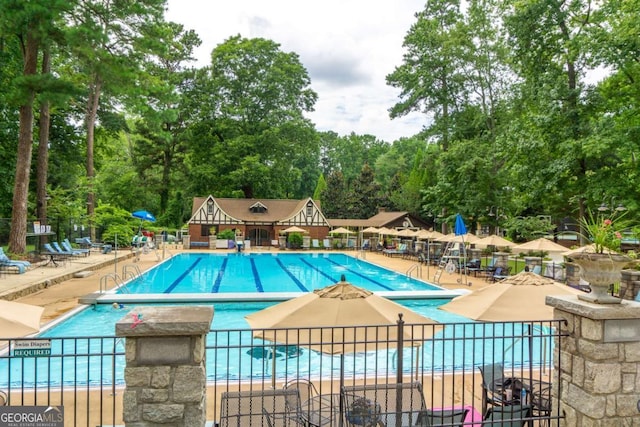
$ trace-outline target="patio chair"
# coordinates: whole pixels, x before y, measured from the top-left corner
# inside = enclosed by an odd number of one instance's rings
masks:
[[[434,426],[432,427],[440,426],[463,427],[464,425],[468,410],[467,408],[455,408],[453,409],[431,410],[427,410],[422,413],[418,423],[419,426]]]
[[[297,390],[298,394],[296,402],[286,402],[295,409],[299,406],[299,402],[309,401],[311,397],[312,397],[318,394],[317,389],[311,381],[304,379],[300,378],[296,378],[287,382],[283,387],[283,389],[288,390]],[[296,405],[291,405],[291,403],[296,403]]]
[[[531,406],[527,405],[513,405],[509,406],[495,407],[489,409],[489,411],[482,424],[483,427],[522,427],[527,424],[532,427],[533,425]]]
[[[395,426],[397,417],[401,417],[401,426],[428,426],[428,418],[422,415],[426,408],[421,383],[417,382],[412,383],[370,384],[363,385],[343,386],[341,391],[345,414],[346,426],[361,427]]]
[[[287,427],[304,425],[304,421],[301,416],[299,408],[290,408],[287,402],[299,400],[298,391],[293,389],[288,390],[282,389],[267,390],[249,390],[234,392],[223,392],[221,398],[219,427],[271,426],[276,427]]]
[[[482,413],[483,417],[486,417],[489,405],[493,406],[501,406],[505,403],[502,394],[502,387],[504,380],[504,366],[500,362],[479,367],[482,379]]]
[[[320,244],[318,239],[312,239],[311,242],[311,247],[314,249],[320,249]]]

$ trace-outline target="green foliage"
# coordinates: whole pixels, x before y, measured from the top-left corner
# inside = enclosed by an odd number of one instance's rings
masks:
[[[533,240],[551,232],[555,226],[546,218],[534,217],[515,217],[507,220],[505,226],[508,230],[510,239],[515,242],[520,242]]]
[[[226,229],[217,233],[217,239],[228,240],[235,240],[236,235],[235,234],[234,230],[230,229]]]
[[[288,242],[290,246],[290,248],[294,249],[298,249],[302,247],[303,243],[303,235],[300,233],[289,233],[288,238]]]
[[[324,174],[321,173],[318,179],[312,198],[315,200],[320,200],[322,195],[322,192],[327,188],[327,184],[324,177]]]

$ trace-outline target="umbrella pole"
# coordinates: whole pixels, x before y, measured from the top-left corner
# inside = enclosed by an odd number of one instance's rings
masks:
[[[344,383],[344,352],[343,352],[341,353],[340,354],[340,392],[341,394],[343,389]],[[344,403],[344,399],[340,398],[339,401],[339,408],[340,418],[339,427],[343,427],[344,423],[343,418],[344,420],[344,416],[341,415],[345,413]]]
[[[276,346],[275,341],[273,345],[272,358],[272,372],[271,383],[272,389],[276,389]]]

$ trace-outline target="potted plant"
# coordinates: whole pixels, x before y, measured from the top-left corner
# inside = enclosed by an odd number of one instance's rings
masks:
[[[580,295],[580,299],[595,303],[608,304],[621,303],[620,299],[609,295],[608,290],[611,285],[620,281],[622,269],[631,261],[630,257],[620,253],[622,237],[622,232],[630,227],[631,223],[623,217],[625,213],[609,216],[589,212],[581,221],[581,226],[586,238],[592,242],[591,247],[579,252],[572,253],[570,257],[581,269],[581,277],[590,284],[591,294]]]

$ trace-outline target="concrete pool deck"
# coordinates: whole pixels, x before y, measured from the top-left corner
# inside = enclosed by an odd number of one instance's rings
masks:
[[[161,249],[137,256],[130,249],[122,249],[116,253],[104,254],[93,251],[89,257],[75,257],[57,267],[50,265],[37,264],[22,274],[6,273],[0,277],[0,298],[45,307],[42,319],[43,325],[58,318],[79,305],[79,299],[100,290],[101,278],[114,273],[121,273],[123,266],[133,266],[143,272],[156,265],[164,259],[182,251],[181,247],[171,246],[164,251]],[[414,260],[408,260],[397,257],[390,257],[374,252],[366,252],[363,257],[361,252],[345,251],[347,255],[358,256],[374,264],[405,274],[411,268],[418,263]],[[469,291],[484,287],[491,284],[481,278],[468,277],[466,286],[461,275],[443,272],[439,284],[443,289]],[[421,271],[422,275],[413,273],[412,276],[433,283],[433,276],[436,271],[435,267],[422,266]],[[114,280],[105,280],[106,288],[111,289],[115,287]],[[213,250],[206,252],[221,253],[225,250]],[[255,253],[262,251],[254,249]]]

